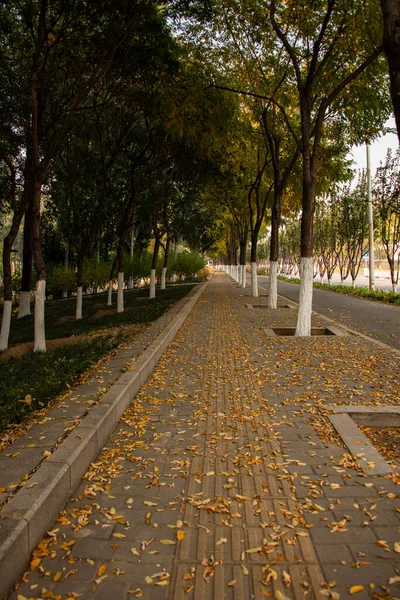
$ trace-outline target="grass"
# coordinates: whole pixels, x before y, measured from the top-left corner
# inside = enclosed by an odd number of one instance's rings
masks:
[[[357,287],[353,288],[349,286],[332,284],[322,284],[314,281],[313,286],[316,288],[354,296],[390,304],[400,305],[400,294],[392,292],[386,292],[382,290],[370,290],[365,287]],[[281,276],[277,278],[282,281],[286,281],[290,283],[299,284],[301,279]]]
[[[157,291],[156,299],[148,299],[149,290],[145,288],[138,290],[127,290],[124,295],[125,301],[125,313],[116,313],[116,300],[114,295],[114,307],[106,307],[107,295],[83,296],[83,319],[78,321],[68,319],[74,316],[75,306],[75,299],[46,302],[46,336],[47,340],[83,336],[73,344],[59,343],[57,347],[44,353],[27,352],[17,357],[4,358],[0,362],[0,433],[13,424],[22,424],[30,418],[33,412],[53,404],[57,397],[66,392],[69,386],[75,385],[89,368],[94,366],[100,358],[110,352],[122,342],[133,337],[132,329],[137,330],[134,325],[147,324],[161,316],[167,309],[190,291],[193,286],[189,284]],[[11,322],[10,346],[33,340],[33,314],[18,320],[15,313]]]
[[[144,288],[124,291],[124,304],[125,312],[117,314],[116,309],[116,293],[113,294],[113,307],[106,307],[107,293],[83,296],[82,320],[74,320],[75,313],[76,299],[46,301],[46,340],[55,339],[80,335],[133,323],[145,323],[155,320],[172,304],[188,292],[192,286],[171,286],[164,290],[157,290],[157,298],[149,299],[149,288]],[[33,314],[17,319],[15,313],[11,326],[9,346],[33,340],[34,322]]]
[[[102,357],[118,345],[122,340],[122,336],[105,336],[71,345],[64,345],[44,353],[27,353],[18,358],[12,357],[0,364],[0,378],[3,382],[0,394],[0,432],[4,431],[8,425],[19,425],[28,420],[34,412],[52,404],[56,398],[67,390],[71,386],[78,382],[79,378]]]

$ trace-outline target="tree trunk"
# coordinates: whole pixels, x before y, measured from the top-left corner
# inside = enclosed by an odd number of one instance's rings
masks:
[[[8,346],[9,334],[11,321],[12,305],[12,284],[11,261],[11,251],[12,245],[18,232],[16,220],[14,215],[13,224],[9,233],[4,240],[3,245],[3,274],[4,296],[3,314],[0,337],[0,351],[6,350]]]
[[[273,309],[277,309],[277,283],[278,261],[270,261],[269,281],[268,302],[267,307]]]
[[[165,290],[166,288],[166,277],[167,267],[162,267],[161,278],[161,283],[160,288],[161,290]]]
[[[252,295],[254,297],[258,297],[258,289],[257,266],[257,250],[258,234],[258,230],[255,229],[252,233],[251,238],[251,273]]]
[[[246,241],[241,240],[243,241],[240,241],[240,277],[239,282],[243,288],[246,288]]]
[[[394,111],[399,142],[400,144],[400,5],[399,0],[381,0],[381,4],[383,19],[383,38],[384,48],[388,63],[390,79],[390,90]]]
[[[45,301],[46,279],[47,274],[42,251],[40,225],[40,213],[41,201],[42,179],[37,169],[34,175],[34,182],[33,205],[32,209],[33,217],[33,253],[37,276],[37,281],[35,301],[34,323],[34,352],[42,352],[46,351],[45,329]]]
[[[160,287],[163,291],[166,287],[166,275],[168,266],[169,250],[170,240],[169,236],[167,236],[166,245],[165,244],[164,255],[164,262],[161,275],[161,285]]]
[[[149,297],[151,298],[155,298],[156,296],[156,288],[155,284],[156,276],[156,270],[160,241],[158,236],[156,236],[155,241],[153,253],[151,269],[150,284],[150,292]]]
[[[32,203],[29,201],[25,215],[23,238],[23,259],[21,283],[20,303],[18,315],[18,319],[26,315],[30,314],[30,295],[32,287],[32,274],[33,258],[32,249],[33,227]]]
[[[118,245],[117,252],[117,264],[118,268],[117,283],[117,313],[121,313],[124,312],[124,280],[123,249],[123,245],[125,236],[122,232]]]
[[[35,299],[34,322],[34,352],[46,352],[45,326],[45,301],[46,279],[41,279],[39,278],[37,282]]]
[[[117,313],[121,313],[124,312],[124,298],[123,294],[124,282],[124,273],[120,271],[118,273],[118,278],[117,299]]]
[[[65,246],[64,253],[64,270],[67,271],[69,267],[69,245],[68,242]],[[68,297],[68,291],[66,290],[64,290],[62,294],[63,299]]]
[[[303,173],[303,206],[301,224],[301,251],[300,274],[301,279],[300,286],[299,306],[298,317],[295,336],[311,336],[311,322],[312,306],[313,284],[313,221],[315,206],[315,195],[316,183],[315,174],[311,173],[311,168],[306,164]],[[307,152],[303,162],[307,163],[310,159],[307,160]]]
[[[79,252],[77,259],[77,286],[76,309],[76,320],[82,319],[82,307],[83,285],[83,261],[84,261],[82,253],[83,252]]]
[[[112,279],[109,280],[107,299],[107,306],[112,306]]]
[[[275,309],[277,308],[277,266],[279,255],[279,230],[281,215],[281,204],[282,192],[277,188],[275,188],[274,195],[274,201],[271,216],[271,230],[270,253],[270,266],[269,281],[268,304],[268,308]]]
[[[32,198],[33,182],[32,161],[30,157],[27,157],[25,165],[24,176],[24,194],[26,194],[26,206],[23,235],[23,258],[21,282],[20,299],[18,318],[21,318],[31,313],[30,302],[30,296],[32,288],[32,280],[33,252],[32,248],[33,242],[33,223]]]

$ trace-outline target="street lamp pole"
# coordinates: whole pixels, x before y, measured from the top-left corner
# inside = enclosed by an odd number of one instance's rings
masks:
[[[372,202],[371,185],[371,179],[370,156],[370,147],[368,143],[366,146],[367,170],[367,186],[368,208],[369,236],[369,289],[375,289],[375,285],[374,278],[375,280],[374,267],[374,239],[373,216]]]

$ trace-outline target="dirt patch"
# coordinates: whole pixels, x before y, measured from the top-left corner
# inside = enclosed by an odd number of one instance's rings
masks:
[[[19,357],[28,352],[32,352],[34,347],[34,342],[25,342],[11,347],[4,351],[0,356],[0,362],[1,362],[11,357]],[[79,342],[88,337],[86,334],[81,336],[55,339],[46,341],[46,347],[48,350],[56,348],[63,345],[68,345],[75,344]]]
[[[102,337],[107,335],[114,336],[118,334],[122,331],[132,336],[138,335],[146,327],[142,324],[134,324],[121,327],[116,327],[105,329],[89,334],[84,334],[77,336],[46,340],[46,348],[49,350],[56,348],[63,345],[69,345],[78,343],[90,339],[98,337]],[[11,357],[19,357],[28,352],[33,352],[34,342],[25,342],[11,347],[4,351],[0,355],[0,363]]]
[[[114,310],[111,306],[110,309],[104,309],[96,311],[96,313],[90,317],[92,321],[93,320],[96,320],[101,318],[104,316],[111,314]]]
[[[96,313],[89,318],[92,320],[96,320],[108,315],[112,313],[114,313],[115,309],[114,307],[110,307],[111,308],[96,311]],[[126,307],[128,308],[124,308],[124,312],[127,312],[137,310],[137,307]]]
[[[66,322],[71,322],[76,320],[76,317],[71,315],[67,315],[69,316],[64,316],[59,318],[56,322],[56,325],[58,325],[62,324]]]
[[[400,428],[396,427],[387,428],[369,427],[364,426],[360,428],[367,437],[388,463],[394,466],[400,466]]]

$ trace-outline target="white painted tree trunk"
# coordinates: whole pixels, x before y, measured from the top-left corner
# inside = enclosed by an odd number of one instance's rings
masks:
[[[38,280],[36,287],[34,315],[34,352],[46,352],[45,327],[45,300],[46,280]]]
[[[133,289],[134,285],[134,281],[132,276],[130,276],[128,280],[128,289]]]
[[[156,276],[156,269],[151,269],[150,284],[150,293],[149,297],[151,298],[155,298],[156,296],[156,288],[155,284]]]
[[[31,314],[30,305],[30,292],[25,291],[21,291],[20,294],[20,298],[18,315],[18,319],[30,314]]]
[[[328,285],[331,285],[331,280],[332,279],[328,278]]]
[[[395,293],[397,293],[397,285],[398,284],[394,283],[392,285],[392,291]]]
[[[118,279],[117,300],[117,313],[120,313],[124,312],[124,298],[123,294],[124,286],[124,273],[119,271],[118,275]]]
[[[108,291],[107,302],[107,306],[112,306],[112,280],[109,281]]]
[[[258,284],[257,267],[257,263],[252,261],[251,266],[251,274],[252,292],[252,296],[254,297],[258,297]]]
[[[324,276],[320,277],[320,283],[323,284],[324,282],[324,278],[322,277]]]
[[[354,288],[357,286],[355,285],[356,281],[355,279],[352,279],[352,288]]]
[[[173,273],[172,278],[172,283],[176,283],[176,273]]]
[[[341,285],[344,285],[344,279],[341,279]]]
[[[166,276],[167,268],[165,267],[162,268],[161,277],[161,286],[160,286],[162,290],[166,289]]]
[[[242,278],[241,282],[242,288],[246,288],[246,265],[242,265]]]
[[[313,259],[310,257],[301,257],[301,267],[300,269],[301,275],[299,305],[298,317],[295,335],[303,337],[311,336],[311,322],[312,306],[313,284]]]
[[[76,292],[77,294],[76,299],[76,320],[78,320],[82,319],[82,302],[83,290],[82,286],[78,286]]]
[[[271,261],[270,264],[269,280],[268,303],[268,308],[275,309],[277,308],[277,283],[278,265],[277,261]]]
[[[0,336],[0,351],[4,351],[8,348],[8,344],[10,328],[11,321],[12,307],[12,300],[6,300],[3,305],[3,309],[2,322]]]

